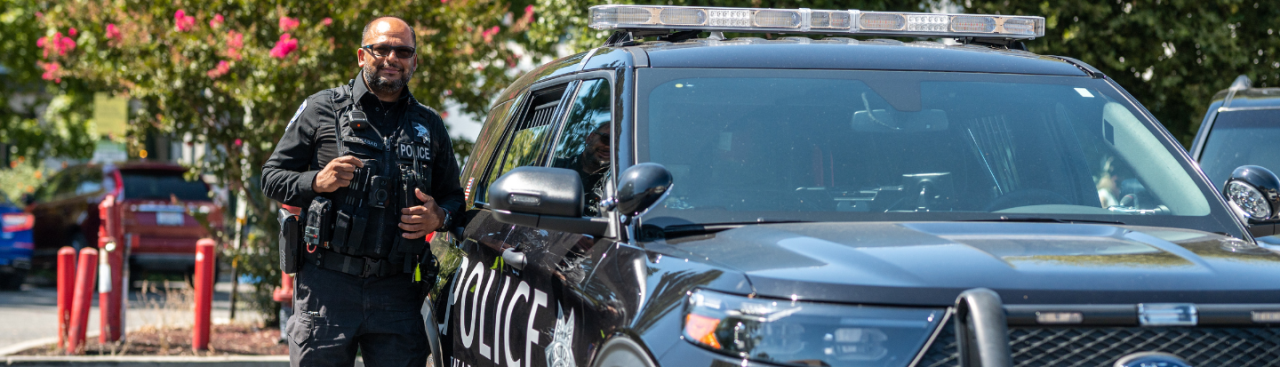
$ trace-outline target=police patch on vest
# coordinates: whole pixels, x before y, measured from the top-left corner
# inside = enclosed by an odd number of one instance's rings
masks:
[[[427,129],[420,125],[413,125],[418,135],[418,138],[425,144],[430,144],[430,135]]]
[[[352,143],[364,145],[371,147],[378,150],[385,150],[381,142],[365,138],[350,136],[343,136],[343,141],[348,143]]]
[[[295,122],[296,122],[298,118],[305,109],[307,105],[307,101],[305,99],[304,101],[297,110],[286,126],[286,130],[292,127]]]
[[[399,158],[404,159],[430,160],[431,158],[429,146],[423,146],[411,144],[398,144],[397,153],[398,151]]]

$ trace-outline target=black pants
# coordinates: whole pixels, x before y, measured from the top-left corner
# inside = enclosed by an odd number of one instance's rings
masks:
[[[391,276],[362,278],[331,270],[316,267],[314,263],[305,263],[296,277],[294,312],[287,325],[291,366],[353,366],[358,347],[366,366],[425,366],[429,351],[421,309],[424,298],[420,285],[412,282],[412,274],[396,274]]]

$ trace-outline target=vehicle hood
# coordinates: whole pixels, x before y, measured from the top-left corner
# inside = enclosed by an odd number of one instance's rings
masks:
[[[983,287],[998,291],[1005,303],[1058,304],[1172,302],[1213,303],[1280,303],[1280,255],[1250,242],[1216,234],[1173,228],[1076,224],[947,222],[943,223],[813,223],[752,225],[700,237],[667,240],[693,260],[704,261],[746,273],[757,296],[855,303],[925,305],[950,305],[964,289]]]

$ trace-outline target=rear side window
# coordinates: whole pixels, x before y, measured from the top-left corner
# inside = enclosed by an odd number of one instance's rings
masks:
[[[123,184],[123,198],[130,199],[143,199],[170,200],[174,198],[185,201],[206,201],[210,200],[208,187],[202,182],[196,181],[186,181],[182,174],[172,173],[144,173],[122,172]]]
[[[503,174],[516,167],[542,164],[545,160],[547,144],[555,130],[554,120],[568,85],[563,85],[534,93],[518,118],[518,123],[512,123],[499,148],[495,153],[496,158],[489,173],[477,190],[476,198],[481,201],[487,197],[487,189],[490,184]]]

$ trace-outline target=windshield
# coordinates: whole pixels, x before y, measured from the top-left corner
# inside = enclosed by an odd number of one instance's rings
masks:
[[[1227,179],[1235,168],[1244,165],[1258,165],[1273,171],[1280,169],[1280,144],[1275,143],[1280,140],[1280,110],[1247,110],[1220,112],[1215,120],[1200,159],[1201,167],[1213,185],[1220,187]]]
[[[662,227],[687,224],[784,221],[896,221],[977,220],[1011,218],[1121,222],[1127,224],[1183,227],[1239,235],[1239,228],[1216,201],[1207,200],[1213,189],[1192,178],[1189,163],[1174,156],[1174,147],[1105,81],[1092,78],[926,72],[769,70],[642,69],[639,76],[637,146],[639,160],[662,163],[674,174],[674,188],[668,197],[643,217],[644,223]]]
[[[203,182],[195,181],[186,181],[181,173],[139,173],[123,172],[122,177],[124,185],[123,192],[123,197],[129,199],[147,199],[170,200],[174,197],[183,201],[210,201],[209,190]]]

